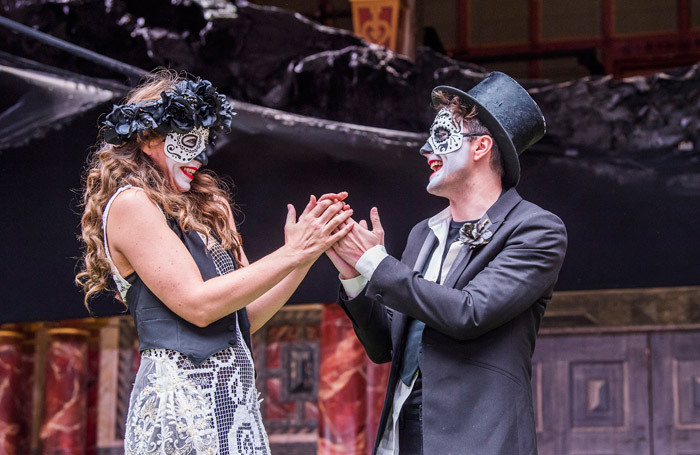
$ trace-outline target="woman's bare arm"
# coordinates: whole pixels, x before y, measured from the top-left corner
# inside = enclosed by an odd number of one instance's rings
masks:
[[[203,327],[249,304],[264,295],[297,268],[308,268],[328,248],[352,228],[345,227],[333,235],[332,231],[350,216],[351,211],[342,211],[342,202],[323,201],[304,211],[297,222],[294,208],[290,205],[285,228],[286,245],[254,263],[228,274],[205,281],[201,277],[199,269],[183,243],[169,227],[160,211],[144,192],[135,190],[122,193],[114,201],[107,222],[109,246],[120,272],[127,274],[134,269],[146,285],[163,303],[182,318],[198,326]]]

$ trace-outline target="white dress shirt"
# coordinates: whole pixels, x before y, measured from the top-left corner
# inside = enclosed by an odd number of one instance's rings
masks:
[[[452,244],[443,264],[442,258],[452,215],[448,207],[429,219],[428,224],[438,241],[438,245],[433,252],[423,277],[427,280],[439,282],[447,275],[462,245],[459,241]],[[398,417],[404,403],[410,394],[415,382],[418,372],[412,378],[411,384],[407,386],[400,379],[397,383],[392,406],[392,412],[383,433],[378,448],[377,455],[398,455],[399,451],[398,436]],[[358,261],[354,268],[361,274],[357,277],[341,281],[346,294],[351,299],[357,297],[362,291],[383,259],[388,255],[383,245],[376,245],[365,252]],[[442,274],[440,271],[442,265]]]

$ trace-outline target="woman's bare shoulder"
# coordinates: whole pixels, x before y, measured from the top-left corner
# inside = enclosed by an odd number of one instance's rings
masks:
[[[165,222],[164,215],[158,206],[148,195],[145,191],[137,188],[130,188],[123,191],[115,197],[110,210],[109,219],[123,222],[126,221],[134,221],[140,224],[144,222],[152,222],[156,219]]]

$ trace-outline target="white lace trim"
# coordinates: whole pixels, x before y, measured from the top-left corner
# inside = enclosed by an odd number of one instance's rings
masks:
[[[238,454],[253,455],[270,455],[270,450],[260,411],[259,395],[255,387],[255,376],[252,358],[240,332],[237,331],[237,345],[218,352],[200,365],[195,365],[185,356],[177,351],[162,349],[144,350],[132,393],[127,421],[125,440],[125,455],[155,454],[160,455]]]
[[[215,353],[200,365],[195,365],[184,355],[176,351],[163,349],[143,350],[141,362],[132,392],[126,426],[125,445],[125,455],[186,455],[217,454],[270,455],[269,443],[260,412],[260,400],[255,385],[255,371],[252,357],[236,322],[236,345]],[[233,260],[210,235],[208,248],[220,275],[234,271]]]

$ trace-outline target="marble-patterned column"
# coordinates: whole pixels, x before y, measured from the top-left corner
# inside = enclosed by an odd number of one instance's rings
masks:
[[[17,450],[21,436],[21,417],[20,413],[21,405],[20,399],[21,382],[21,342],[23,335],[19,332],[7,330],[0,330],[0,455],[12,455],[21,454]]]
[[[84,455],[86,442],[87,398],[88,354],[87,346],[89,331],[72,328],[55,328],[47,330],[49,341],[46,357],[44,412],[40,434],[42,455]]]
[[[20,428],[20,433],[17,450],[17,454],[26,454],[30,453],[31,443],[31,433],[33,421],[35,378],[35,366],[36,336],[29,337],[22,340],[20,365],[21,375],[21,385],[18,394],[18,399],[23,405],[19,408]]]
[[[366,376],[367,380],[366,393],[367,408],[366,411],[366,434],[367,454],[371,455],[375,441],[380,417],[384,401],[391,363],[387,363],[378,365],[371,361],[369,357],[365,357],[366,365]]]
[[[88,343],[87,366],[87,384],[86,388],[87,392],[86,426],[86,455],[95,455],[97,452],[97,416],[98,410],[100,362],[101,352],[98,337]]]
[[[364,455],[366,450],[366,395],[365,356],[363,348],[353,332],[352,324],[340,307],[335,304],[324,304],[322,312],[321,331],[321,358],[319,392],[319,432],[318,455]]]

